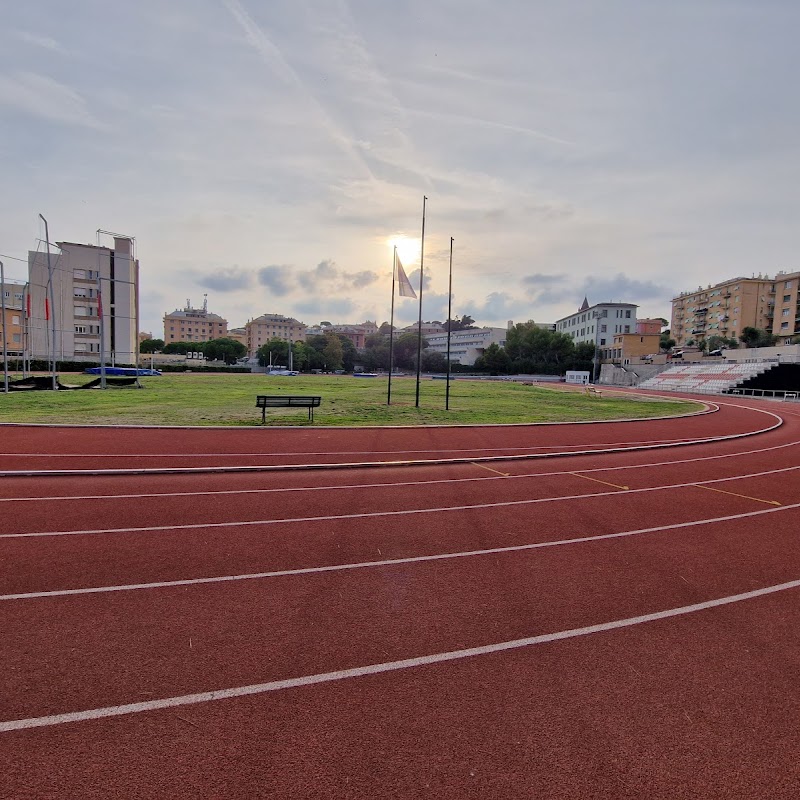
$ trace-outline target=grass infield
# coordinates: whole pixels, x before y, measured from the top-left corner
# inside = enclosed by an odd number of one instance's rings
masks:
[[[533,386],[503,381],[453,380],[450,387],[450,411],[445,411],[445,380],[422,379],[420,387],[420,408],[415,407],[416,381],[414,377],[392,378],[392,406],[386,406],[387,378],[359,378],[322,375],[283,377],[254,374],[168,374],[158,377],[141,377],[142,389],[132,388],[99,390],[0,392],[0,422],[74,424],[190,425],[207,426],[223,425],[260,426],[262,412],[254,407],[257,394],[322,396],[322,404],[315,412],[315,426],[519,423],[617,419],[672,415],[698,410],[698,404],[680,400],[665,400],[616,395],[603,388],[602,398],[588,397],[582,390],[565,390],[562,386]],[[271,409],[267,411],[267,426],[309,425],[306,409]],[[86,382],[94,376],[70,375],[61,378],[69,383]]]

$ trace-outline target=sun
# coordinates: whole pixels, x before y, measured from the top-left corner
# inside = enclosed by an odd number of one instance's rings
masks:
[[[419,263],[421,248],[421,241],[419,238],[409,237],[402,234],[387,237],[386,243],[390,249],[397,247],[398,258],[403,265],[413,266]]]

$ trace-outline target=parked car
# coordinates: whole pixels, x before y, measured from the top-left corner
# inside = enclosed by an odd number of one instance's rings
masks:
[[[682,359],[684,354],[682,350],[678,350],[670,354],[671,359]]]
[[[710,356],[722,356],[723,351],[720,349],[716,349],[711,351],[707,354]]]

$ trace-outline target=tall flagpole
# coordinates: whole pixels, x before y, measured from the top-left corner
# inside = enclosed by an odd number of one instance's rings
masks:
[[[389,363],[389,371],[387,395],[387,405],[391,405],[391,387],[393,364],[393,343],[394,339],[393,330],[394,307],[395,301],[395,291],[397,252],[397,248],[395,244],[393,252],[392,292],[390,324]]]
[[[418,322],[418,341],[417,360],[416,383],[416,399],[415,406],[419,408],[421,367],[422,335],[422,312],[424,265],[425,214],[427,197],[423,196],[423,203],[422,227],[421,242],[420,267],[419,315]]]
[[[447,362],[446,393],[446,410],[449,410],[451,367],[450,355],[451,351],[452,303],[452,274],[453,252],[453,244],[454,240],[451,236],[450,243],[449,278],[448,299],[448,310],[447,323],[448,327],[447,336],[447,354],[446,358]]]

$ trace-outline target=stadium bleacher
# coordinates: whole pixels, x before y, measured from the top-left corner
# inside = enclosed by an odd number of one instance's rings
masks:
[[[694,364],[674,366],[639,384],[640,388],[660,390],[715,394],[721,394],[754,377],[764,373],[774,367],[774,363],[756,362],[758,363]]]

